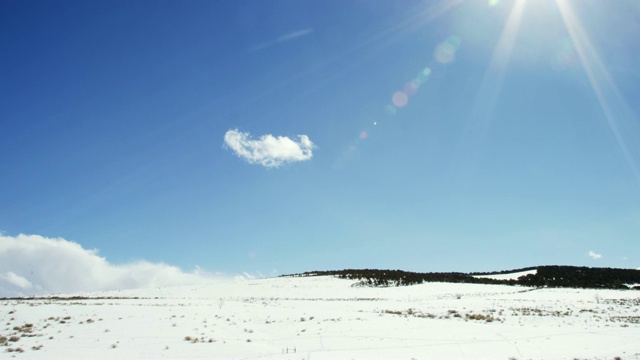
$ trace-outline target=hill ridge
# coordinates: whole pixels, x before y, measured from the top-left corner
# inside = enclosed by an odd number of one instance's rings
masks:
[[[469,273],[457,272],[425,272],[425,273],[385,269],[354,269],[314,271],[281,276],[324,276],[328,275],[346,279],[359,280],[358,285],[365,286],[376,286],[380,287],[413,285],[428,282],[440,282],[513,285],[541,287],[585,288],[606,289],[631,289],[640,290],[640,270],[630,269],[585,267],[560,265],[543,265],[511,270],[488,272],[473,272]],[[521,272],[535,270],[537,272],[521,276],[516,279],[503,279],[481,278],[476,276],[483,275],[495,275]]]

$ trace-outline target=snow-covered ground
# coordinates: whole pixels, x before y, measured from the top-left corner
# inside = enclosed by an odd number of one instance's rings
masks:
[[[383,288],[351,287],[356,281],[325,277],[287,277],[271,279],[223,281],[197,286],[75,294],[93,299],[0,300],[0,335],[7,338],[6,345],[0,347],[0,357],[59,359],[102,358],[333,359],[575,359],[640,359],[640,291],[561,289],[541,289],[495,285],[432,283],[403,287]]]
[[[499,280],[517,280],[519,277],[529,275],[534,275],[537,273],[537,269],[532,269],[534,270],[530,270],[512,273],[499,274],[487,275],[476,275],[473,277],[478,278],[485,278]]]

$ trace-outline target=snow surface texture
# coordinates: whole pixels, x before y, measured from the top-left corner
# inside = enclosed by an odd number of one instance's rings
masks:
[[[497,280],[517,280],[519,277],[529,275],[534,275],[537,273],[537,269],[532,269],[534,270],[529,270],[520,272],[512,273],[499,274],[487,275],[476,275],[473,277],[478,278],[485,278]]]
[[[0,347],[0,358],[47,359],[120,358],[313,359],[479,359],[640,359],[640,291],[530,288],[495,285],[428,283],[413,286],[384,288],[354,287],[355,281],[323,276],[219,281],[204,285],[74,294],[85,298],[0,300],[0,339],[7,338]]]

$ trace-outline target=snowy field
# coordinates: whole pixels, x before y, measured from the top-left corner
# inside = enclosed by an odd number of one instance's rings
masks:
[[[640,291],[561,289],[541,289],[492,285],[433,283],[403,287],[383,288],[351,287],[356,281],[325,277],[286,277],[270,279],[223,281],[197,286],[73,294],[84,298],[72,299],[0,300],[0,337],[7,338],[0,347],[0,358],[71,359],[100,358],[152,359],[161,358],[271,359],[612,359],[640,359]]]
[[[486,275],[479,275],[473,276],[476,278],[485,278],[499,280],[517,280],[519,277],[529,275],[535,275],[537,272],[536,268],[532,270],[523,271],[519,272],[502,274]]]

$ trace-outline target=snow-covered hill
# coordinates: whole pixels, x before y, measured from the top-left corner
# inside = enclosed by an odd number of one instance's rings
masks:
[[[75,294],[78,298],[70,298],[0,301],[0,337],[7,338],[0,350],[0,357],[57,359],[114,358],[319,359],[566,359],[640,359],[640,292],[613,290],[541,289],[512,286],[438,283],[386,288],[352,287],[354,281],[322,276],[318,277],[286,277],[270,279],[221,281],[197,286]]]
[[[489,275],[476,275],[473,277],[478,278],[482,278],[498,280],[517,280],[519,277],[529,275],[534,275],[537,273],[537,269],[533,269],[531,270],[521,271],[510,273],[504,273]]]

